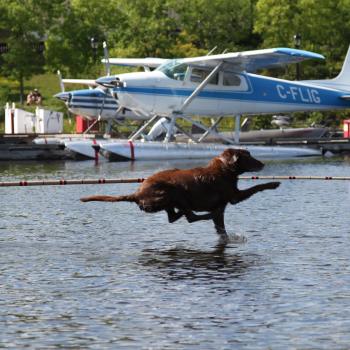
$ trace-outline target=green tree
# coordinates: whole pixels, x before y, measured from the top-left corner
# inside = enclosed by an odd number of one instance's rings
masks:
[[[136,0],[132,1],[124,0],[119,0],[119,10],[123,13],[125,21],[122,30],[111,33],[113,40],[116,54],[121,53],[131,57],[172,57],[172,48],[176,41],[176,39],[181,30],[180,25],[179,16],[174,6],[175,0]]]
[[[255,47],[260,37],[252,33],[254,16],[254,7],[256,0],[219,0],[215,1],[205,0],[194,0],[190,1],[180,0],[120,0],[120,9],[125,15],[125,21],[122,31],[112,33],[115,48],[112,52],[116,55],[144,57],[148,56],[167,57],[185,57],[205,54],[217,45],[217,52],[227,49],[231,51],[237,49]]]
[[[18,81],[20,86],[20,102],[23,103],[24,89],[24,79],[28,79],[35,74],[42,72],[43,64],[42,46],[40,45],[43,39],[44,30],[40,23],[40,15],[36,6],[36,2],[32,0],[26,0],[22,1],[16,0],[0,0],[0,11],[1,15],[0,28],[2,35],[2,40],[8,44],[8,52],[2,54],[0,71],[2,75]]]
[[[256,7],[256,11],[257,15],[254,28],[255,32],[262,36],[262,47],[274,47],[283,46],[294,47],[294,35],[300,32],[302,38],[301,45],[302,49],[318,52],[326,56],[326,63],[307,62],[303,63],[303,78],[319,78],[334,77],[340,69],[348,46],[350,42],[350,0],[263,0],[258,0]],[[287,76],[290,78],[294,77],[295,67],[287,67]]]
[[[231,51],[251,48],[255,48],[259,41],[259,37],[253,33],[254,9],[255,0],[238,0],[234,1],[230,0],[219,0],[215,1],[205,0],[192,0],[191,2],[185,1],[179,3],[183,5],[181,9],[182,25],[185,31],[189,34],[197,38],[196,43],[199,47],[208,51],[216,46],[218,52],[225,50]]]
[[[56,16],[52,19],[46,42],[46,61],[48,69],[54,71],[58,69],[69,74],[79,76],[94,72],[97,65],[101,65],[100,60],[103,55],[102,42],[107,41],[110,45],[111,33],[122,31],[124,14],[119,9],[119,0],[104,1],[98,0],[72,0],[70,1],[61,1],[57,5],[55,10]],[[91,47],[91,40],[93,37],[97,46],[95,50]]]
[[[303,48],[310,50],[319,52],[325,55],[326,59],[325,64],[318,69],[318,78],[334,77],[340,71],[344,58],[345,54],[350,43],[350,0],[325,0],[321,1],[311,0],[299,0],[299,4],[301,16],[300,32],[303,34]]]

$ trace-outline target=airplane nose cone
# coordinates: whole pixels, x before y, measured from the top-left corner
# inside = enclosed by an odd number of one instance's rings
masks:
[[[120,87],[124,87],[124,83],[117,77],[115,76],[107,76],[105,77],[97,78],[96,83],[107,88]]]
[[[62,93],[55,94],[54,97],[55,97],[65,102],[66,102],[70,101],[71,97],[71,93],[67,92],[60,92]]]

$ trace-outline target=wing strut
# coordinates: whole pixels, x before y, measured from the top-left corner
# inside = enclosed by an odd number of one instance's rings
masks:
[[[206,128],[204,125],[199,122],[197,122],[191,118],[184,115],[182,115],[181,118],[187,121],[203,130],[208,132],[223,140],[229,144],[233,144],[234,143],[231,139],[227,138],[222,135],[218,133],[214,130],[210,128]]]
[[[137,140],[137,137],[141,135],[141,134],[147,127],[149,125],[159,117],[158,115],[155,115],[150,119],[139,129],[138,129],[136,133],[132,135],[129,139],[131,141],[135,141],[136,138]]]
[[[240,125],[241,115],[236,115],[235,118],[235,133],[234,140],[236,144],[239,144],[240,136]]]
[[[222,121],[223,117],[224,116],[220,116],[211,126],[200,138],[198,141],[199,142],[200,142],[209,135],[212,131],[213,130],[215,131],[216,130],[215,127]]]
[[[205,87],[211,79],[219,70],[222,66],[224,62],[222,60],[210,73],[198,86],[192,93],[184,102],[180,109],[176,111],[174,111],[172,115],[171,120],[170,126],[167,132],[164,142],[169,142],[171,135],[172,135],[174,126],[176,122],[177,115],[182,115],[183,112],[186,108],[193,100]]]
[[[205,87],[211,79],[219,70],[222,66],[224,62],[222,60],[211,72],[198,86],[192,93],[184,102],[182,106],[178,111],[174,111],[175,114],[182,114],[184,110],[192,101]]]

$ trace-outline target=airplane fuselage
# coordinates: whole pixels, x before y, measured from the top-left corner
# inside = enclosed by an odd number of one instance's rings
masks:
[[[96,118],[100,115],[104,119],[111,119],[115,118],[118,105],[116,100],[108,93],[99,89],[86,89],[84,90],[76,90],[70,92],[71,98],[67,102],[67,107],[72,113],[89,117]]]
[[[313,111],[322,110],[345,109],[350,107],[350,101],[341,98],[344,92],[305,81],[291,81],[242,72],[238,73],[227,71],[220,71],[199,93],[186,108],[182,113],[192,115],[220,115],[227,116],[241,114],[258,114],[285,113],[299,111]],[[162,71],[142,72],[124,74],[119,77],[121,83],[113,89],[113,93],[117,95],[119,103],[123,106],[144,111],[149,114],[168,115],[180,109],[184,102],[193,92],[208,73],[200,68],[191,68],[182,73],[174,74],[170,77]]]

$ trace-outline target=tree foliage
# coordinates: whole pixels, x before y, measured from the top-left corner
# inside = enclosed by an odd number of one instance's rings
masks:
[[[2,1],[0,4],[1,19],[0,30],[5,40],[8,47],[8,52],[2,54],[1,61],[0,71],[2,75],[12,78],[20,83],[20,95],[23,100],[23,83],[24,79],[29,78],[34,74],[42,72],[44,62],[40,44],[43,40],[43,29],[41,25],[40,16],[36,1],[32,0],[23,0],[25,1],[14,0]]]
[[[216,46],[216,52],[243,50],[283,46],[294,47],[294,35],[299,32],[302,37],[301,48],[324,54],[327,59],[325,63],[317,64],[313,62],[303,64],[303,78],[316,78],[333,77],[339,71],[350,40],[350,0],[190,0],[0,0],[0,42],[8,43],[9,51],[0,55],[0,73],[19,81],[25,79],[43,70],[54,72],[59,69],[66,75],[78,77],[94,76],[100,66],[99,59],[103,56],[102,41],[107,40],[111,56],[128,57],[179,57],[204,55]],[[288,78],[295,78],[295,67],[291,66],[278,73]],[[40,40],[45,40],[44,56],[38,52],[37,45]],[[91,46],[91,37],[99,44],[95,51]]]
[[[304,70],[308,78],[314,76],[319,78],[334,77],[340,70],[345,54],[350,43],[350,0],[324,0],[320,1],[316,0],[258,0],[256,7],[256,11],[257,15],[254,28],[255,32],[260,34],[262,41],[261,46],[266,47],[286,46],[291,47],[295,46],[294,39],[294,35],[298,33],[302,36],[302,49],[318,52],[326,56],[326,63],[320,65],[313,63],[307,63]]]

